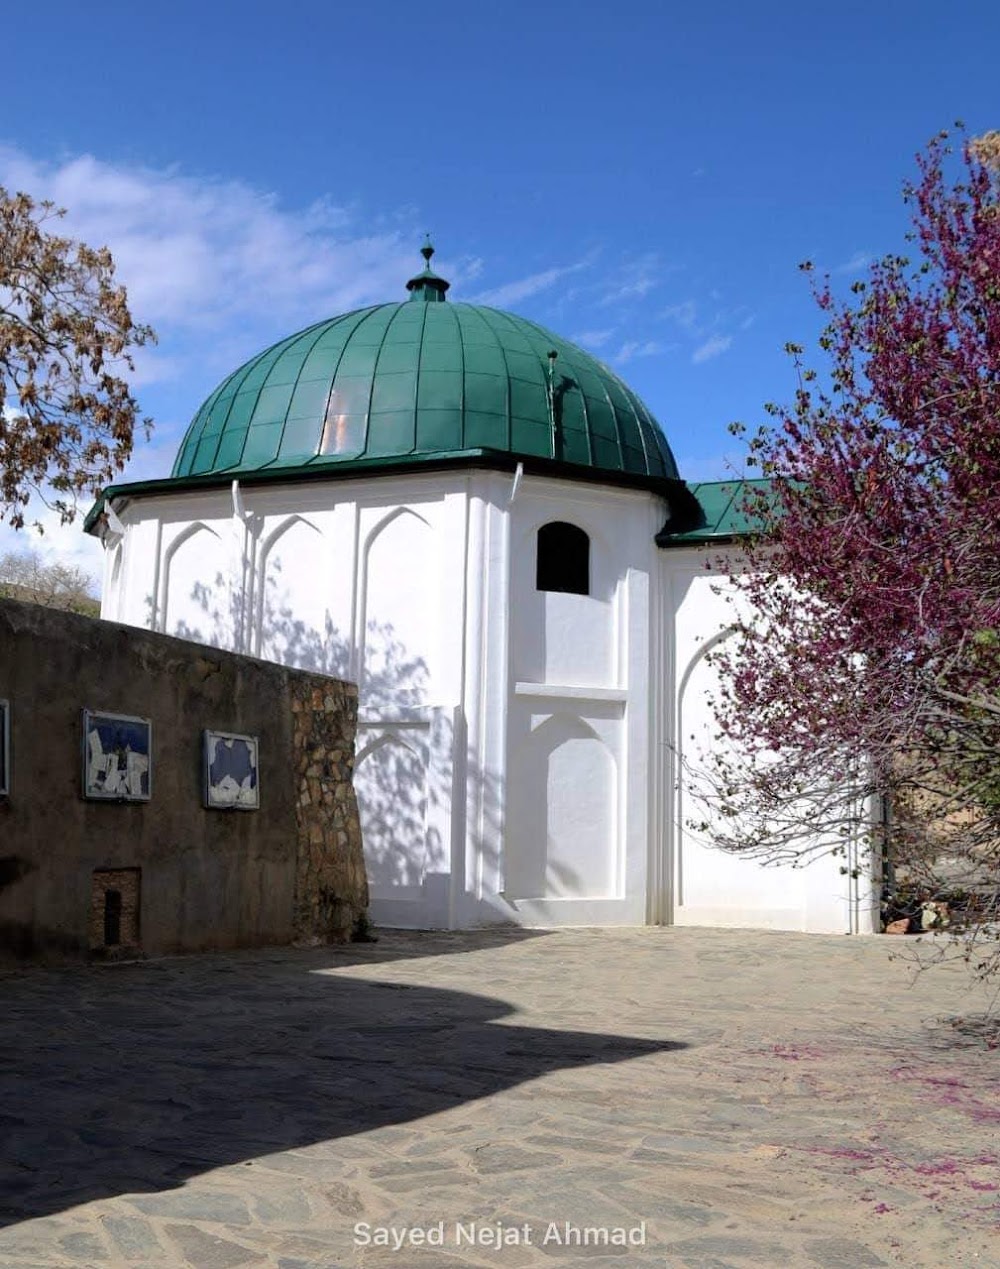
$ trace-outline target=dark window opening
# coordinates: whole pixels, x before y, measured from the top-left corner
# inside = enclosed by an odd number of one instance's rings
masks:
[[[104,897],[104,946],[120,946],[121,940],[122,893],[117,890],[106,890]]]
[[[536,582],[536,590],[589,595],[590,591],[590,541],[586,532],[574,525],[564,522],[552,522],[541,527],[538,532]]]

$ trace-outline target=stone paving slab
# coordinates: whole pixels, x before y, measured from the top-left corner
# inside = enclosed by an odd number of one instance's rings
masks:
[[[0,975],[0,1266],[7,1268],[160,1266],[187,1269],[284,1269],[592,1266],[711,1269],[782,1266],[857,1269],[887,1265],[1000,1266],[1000,1051],[946,1019],[980,1015],[990,998],[955,964],[916,977],[889,940],[707,930],[653,929],[384,935],[378,944],[338,949],[276,950],[58,970],[24,969]]]

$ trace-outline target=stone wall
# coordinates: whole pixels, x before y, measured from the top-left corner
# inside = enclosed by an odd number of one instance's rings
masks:
[[[357,690],[351,684],[150,632],[13,601],[0,601],[0,698],[10,701],[11,779],[8,797],[0,797],[0,950],[22,955],[150,954],[345,939],[361,924],[367,908],[367,889],[352,776],[357,710]],[[93,801],[83,797],[83,709],[146,718],[152,722],[151,797],[148,802]],[[204,729],[258,737],[260,810],[217,810],[204,807]],[[121,932],[118,945],[106,946],[105,925]]]
[[[294,924],[299,941],[326,941],[344,939],[358,928],[359,909],[356,897],[362,895],[367,904],[367,884],[358,811],[352,782],[358,698],[341,683],[317,683],[315,676],[291,672],[290,679],[297,796],[296,814],[298,846]]]

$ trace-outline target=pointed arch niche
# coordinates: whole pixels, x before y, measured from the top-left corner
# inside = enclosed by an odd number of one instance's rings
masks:
[[[718,686],[717,673],[707,657],[736,632],[730,626],[705,641],[692,655],[679,679],[677,726],[678,774],[675,830],[674,893],[675,920],[684,924],[685,918],[697,921],[699,911],[714,914],[760,912],[780,906],[793,909],[803,902],[802,873],[763,867],[759,862],[713,848],[708,835],[691,829],[687,821],[704,819],[707,803],[699,800],[699,793],[708,794],[706,759],[720,743],[709,699]]]
[[[254,647],[256,655],[288,665],[312,671],[343,676],[348,674],[348,649],[345,633],[334,628],[330,612],[331,568],[322,532],[313,522],[299,515],[292,515],[279,523],[261,543],[254,608]]]
[[[364,541],[363,549],[361,618],[358,633],[360,695],[365,706],[423,704],[429,700],[437,662],[439,607],[439,542],[428,521],[411,508],[398,508],[381,519]]]
[[[105,606],[103,615],[112,620],[120,620],[122,607],[122,578],[124,559],[124,540],[119,540],[112,549],[107,569],[107,581]]]
[[[360,750],[356,760],[354,782],[358,801],[367,872],[374,891],[383,893],[393,888],[421,886],[429,867],[441,863],[428,858],[427,812],[428,800],[426,755],[419,740],[414,736],[414,743],[394,732],[384,732]]]
[[[230,564],[225,544],[219,533],[202,522],[196,522],[183,530],[170,544],[165,552],[163,568],[162,629],[166,633],[225,648],[231,647],[233,642],[233,619],[229,572]]]
[[[613,753],[594,725],[577,715],[560,710],[529,730],[524,721],[512,734],[509,819],[505,842],[505,891],[512,899],[571,898],[602,898],[614,895],[618,839],[618,766]],[[609,717],[606,724],[616,729],[620,724]]]

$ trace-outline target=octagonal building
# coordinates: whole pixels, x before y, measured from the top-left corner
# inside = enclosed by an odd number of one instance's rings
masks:
[[[707,650],[725,635],[726,609],[707,561],[725,542],[738,547],[740,522],[734,485],[686,486],[656,418],[620,378],[585,351],[516,314],[447,300],[448,283],[434,272],[428,244],[424,270],[407,283],[408,298],[324,320],[273,345],[230,374],[195,413],[169,478],[108,488],[87,519],[107,547],[102,616],[358,682],[359,739],[355,770],[374,920],[383,925],[454,928],[507,922],[526,926],[684,923],[850,932],[873,929],[878,912],[871,880],[846,877],[829,857],[806,869],[769,869],[713,850],[690,829],[689,775],[711,739]]]

